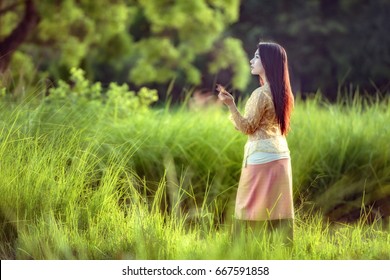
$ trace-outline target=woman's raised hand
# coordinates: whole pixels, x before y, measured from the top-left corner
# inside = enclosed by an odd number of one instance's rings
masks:
[[[232,95],[228,92],[225,89],[222,85],[218,84],[216,86],[216,90],[219,92],[218,97],[225,105],[230,106],[234,104],[234,99]]]

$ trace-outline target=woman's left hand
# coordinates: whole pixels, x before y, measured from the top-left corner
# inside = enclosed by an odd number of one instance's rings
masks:
[[[230,107],[230,106],[234,105],[234,98],[230,93],[226,91],[224,87],[219,84],[217,84],[216,89],[219,92],[218,97],[224,104]]]

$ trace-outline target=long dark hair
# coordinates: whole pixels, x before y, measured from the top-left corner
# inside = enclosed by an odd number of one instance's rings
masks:
[[[258,45],[258,49],[260,56],[261,62],[264,68],[266,77],[268,81],[271,91],[277,119],[281,130],[282,135],[287,135],[290,127],[290,117],[294,104],[294,99],[291,88],[288,67],[287,55],[285,49],[278,44],[269,42],[260,42]],[[264,80],[259,82],[263,84]]]

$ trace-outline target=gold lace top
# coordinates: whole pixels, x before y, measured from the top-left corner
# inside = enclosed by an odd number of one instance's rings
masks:
[[[273,103],[272,93],[268,84],[265,84],[253,91],[245,106],[245,112],[243,117],[234,105],[230,110],[231,112],[231,119],[237,129],[248,136],[248,144],[252,141],[251,145],[245,145],[251,147],[250,151],[246,151],[247,156],[255,151],[273,153],[284,153],[289,151],[285,136],[281,134],[281,130],[277,121],[276,115]]]

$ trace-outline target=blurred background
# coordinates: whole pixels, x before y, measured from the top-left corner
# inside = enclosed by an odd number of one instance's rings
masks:
[[[291,79],[294,92],[304,95],[320,91],[330,100],[335,100],[339,92],[356,91],[367,94],[386,93],[390,88],[390,20],[390,0],[311,0],[307,1],[271,0],[103,0],[98,1],[84,0],[0,0],[0,64],[1,86],[14,87],[13,94],[19,94],[17,88],[45,81],[48,87],[60,79],[68,79],[70,67],[79,67],[85,70],[90,80],[101,81],[105,86],[110,82],[127,83],[133,87],[147,86],[158,89],[160,98],[169,93],[174,100],[180,100],[187,90],[212,91],[216,81],[225,85],[237,95],[250,93],[258,84],[257,78],[250,76],[249,61],[256,49],[256,45],[260,40],[275,41],[284,46],[288,53]]]

